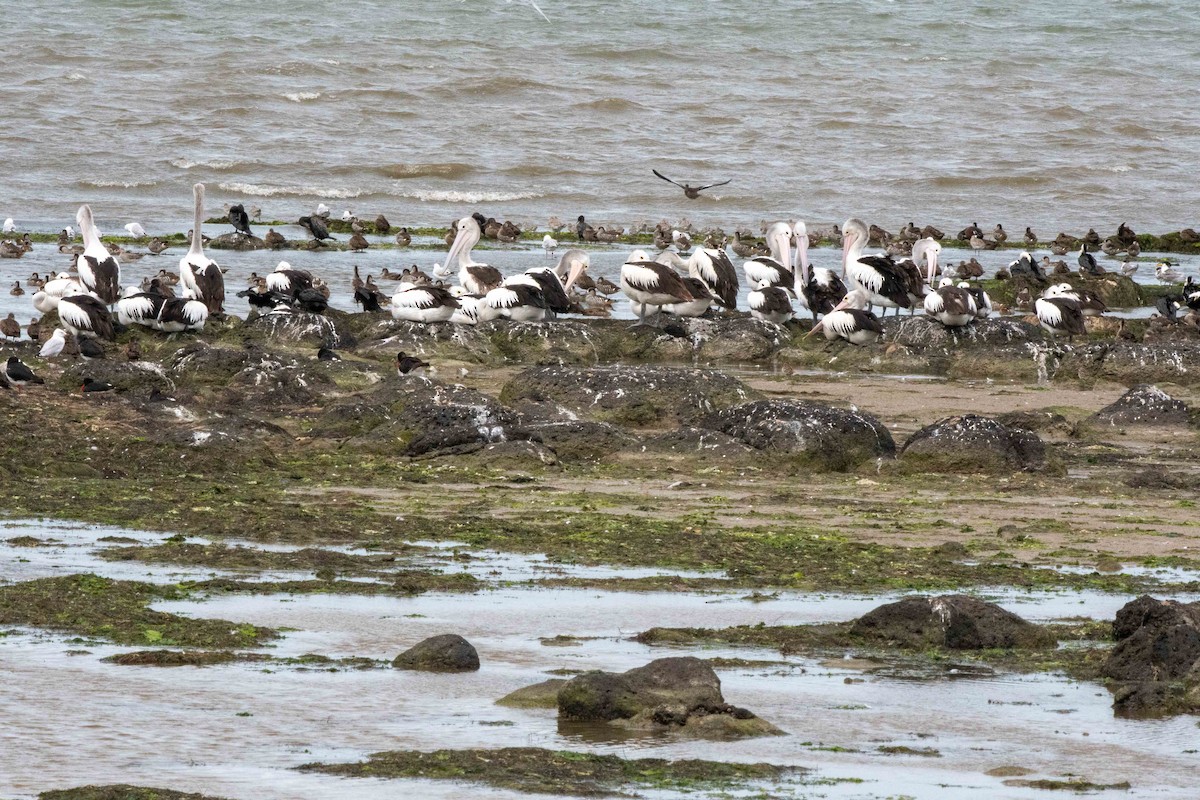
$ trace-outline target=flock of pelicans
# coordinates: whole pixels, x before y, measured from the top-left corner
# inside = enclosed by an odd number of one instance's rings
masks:
[[[812,267],[808,259],[809,235],[804,222],[776,222],[765,229],[767,253],[745,259],[741,271],[749,287],[748,303],[750,315],[767,323],[784,324],[802,308],[813,316],[812,334],[861,345],[876,341],[884,331],[873,309],[923,309],[926,315],[948,327],[963,327],[994,312],[985,290],[944,275],[938,282],[940,243],[930,235],[912,242],[910,257],[898,260],[894,253],[865,254],[873,230],[860,220],[851,218],[842,225],[842,270]],[[62,273],[42,283],[31,299],[40,313],[56,311],[62,326],[42,347],[43,357],[61,353],[69,336],[79,342],[114,339],[120,326],[139,325],[166,332],[201,331],[210,315],[222,314],[226,295],[222,269],[205,254],[202,231],[205,185],[194,185],[195,216],[189,251],[179,260],[179,296],[164,272],[138,286],[122,287],[119,259],[102,243],[89,206],[82,206],[75,217],[84,241],[73,273]],[[448,255],[434,270],[435,280],[415,269],[398,274],[399,288],[390,298],[390,313],[395,319],[421,323],[477,324],[497,318],[536,323],[580,310],[578,289],[608,282],[588,278],[589,254],[581,249],[566,250],[553,267],[537,267],[509,276],[471,256],[488,220],[476,213],[456,221]],[[730,311],[737,309],[741,278],[724,247],[700,246],[686,258],[669,249],[652,258],[642,249],[632,252],[621,267],[619,288],[628,298],[641,326],[657,315],[700,316],[715,305]],[[1083,318],[1105,312],[1105,303],[1093,293],[1051,280],[1027,252],[1009,265],[1009,274],[1046,288],[1032,306],[1042,326],[1053,335],[1072,336],[1085,333]],[[277,269],[238,294],[259,308],[321,312],[326,308],[330,290],[312,274],[281,261]],[[369,278],[363,282],[355,269],[354,298],[367,311],[381,311],[389,302]],[[1181,301],[1200,309],[1200,287],[1189,282]],[[10,313],[0,332],[19,336],[20,329]],[[1081,272],[1094,260],[1084,244],[1079,257]]]

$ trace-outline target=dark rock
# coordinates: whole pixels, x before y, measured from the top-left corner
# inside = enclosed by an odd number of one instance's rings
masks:
[[[677,430],[644,439],[635,449],[648,453],[678,454],[692,456],[703,456],[721,459],[740,458],[753,455],[756,451],[741,440],[722,432],[691,427],[682,427]]]
[[[1129,603],[1118,612],[1114,626],[1114,637],[1119,640],[1101,669],[1105,676],[1122,681],[1149,681],[1182,679],[1195,671],[1200,661],[1200,603],[1180,603],[1170,600],[1162,601],[1144,596]]]
[[[204,246],[219,250],[250,251],[268,249],[265,241],[258,237],[235,232],[230,232],[210,239]]]
[[[944,595],[937,597],[913,596],[878,607],[855,621],[851,630],[856,636],[904,647],[918,649],[930,646],[942,646],[954,649],[972,649],[1028,647],[1046,644],[1049,640],[1047,634],[1036,626],[994,604],[963,595]]]
[[[628,365],[616,367],[538,367],[524,370],[507,383],[500,396],[506,403],[519,400],[550,401],[566,407],[583,418],[638,427],[661,425],[665,422],[688,421],[709,412],[743,402],[756,394],[740,381],[720,371],[669,367]]]
[[[1143,470],[1128,473],[1122,480],[1128,487],[1144,489],[1169,489],[1184,490],[1193,492],[1200,491],[1200,476],[1189,473],[1176,473],[1156,465]]]
[[[901,462],[910,462],[919,469],[938,472],[1036,470],[1044,468],[1046,464],[1045,446],[1033,431],[1007,426],[994,419],[972,414],[943,418],[915,432],[906,442],[900,452]]]
[[[809,401],[791,400],[761,400],[726,409],[700,418],[696,424],[700,427],[719,431],[741,440],[755,449],[800,456],[826,468],[836,470],[850,469],[868,460],[895,455],[895,445],[891,435],[879,420],[870,415]]]
[[[1113,680],[1114,713],[1127,717],[1153,717],[1174,714],[1200,712],[1200,603],[1185,603],[1142,596],[1126,604],[1116,615],[1112,632],[1118,641],[1101,668],[1101,674]]]
[[[995,417],[996,421],[1011,428],[1020,428],[1036,432],[1057,432],[1065,434],[1071,432],[1071,426],[1064,415],[1049,409],[1023,410],[1004,413]]]
[[[352,349],[357,343],[356,338],[350,333],[346,313],[329,310],[325,315],[300,312],[284,313],[273,312],[250,317],[236,332],[245,339],[265,342],[276,341],[303,344],[315,349],[321,345],[338,349]]]
[[[481,667],[477,651],[467,640],[456,634],[444,634],[426,639],[398,655],[393,661],[393,667],[400,669],[440,672],[453,672],[476,671]]]
[[[526,425],[525,430],[543,444],[551,448],[560,459],[573,460],[596,459],[633,445],[635,439],[617,427],[607,423],[586,421],[555,421],[551,422],[534,422]]]
[[[207,385],[225,385],[234,376],[252,364],[260,364],[266,359],[266,354],[258,348],[234,348],[210,345],[202,341],[197,340],[177,350],[169,363],[169,372],[179,380],[190,384]]]
[[[741,364],[758,362],[768,359],[782,347],[791,343],[798,328],[773,325],[749,318],[712,320],[703,318],[692,318],[685,321],[685,329],[696,352],[696,356],[703,363],[736,363]]]
[[[676,730],[687,735],[709,738],[725,738],[779,734],[779,730],[746,710],[724,703],[719,678],[707,662],[691,656],[659,659],[624,673],[590,672],[572,678],[559,689],[557,700],[560,719],[571,721],[606,722],[628,728],[644,730]]]
[[[1097,412],[1091,419],[1096,422],[1112,425],[1187,425],[1190,418],[1190,409],[1185,402],[1175,399],[1156,387],[1148,384],[1141,384],[1132,388],[1113,403]]]
[[[312,436],[335,438],[350,435],[349,444],[362,451],[414,456],[462,450],[475,451],[491,443],[537,438],[535,434],[523,426],[517,414],[486,394],[459,385],[445,384],[419,375],[386,380],[371,391],[330,404],[313,423]]]
[[[86,376],[112,384],[117,392],[131,392],[139,396],[146,395],[156,389],[162,392],[171,392],[176,386],[160,365],[150,362],[137,361],[133,362],[108,359],[89,361],[79,361],[68,366],[57,383],[61,388],[71,391],[79,391]]]
[[[561,717],[576,721],[607,721],[631,718],[647,707],[656,705],[652,698],[639,697],[638,692],[624,675],[600,671],[592,671],[570,679],[559,690],[557,697],[557,706]]]
[[[1037,327],[1013,318],[990,318],[976,321],[966,326],[955,328],[948,328],[932,318],[922,315],[892,317],[883,321],[887,341],[916,350],[959,348],[966,346],[991,347],[1020,344],[1030,341],[1041,341],[1044,337]]]

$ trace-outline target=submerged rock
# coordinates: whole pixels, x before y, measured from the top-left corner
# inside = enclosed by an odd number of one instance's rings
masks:
[[[755,449],[800,456],[828,469],[843,470],[880,457],[889,457],[895,454],[895,443],[885,426],[874,416],[815,402],[794,400],[760,400],[726,409],[700,418],[696,424],[700,427],[719,431],[739,439]]]
[[[708,662],[692,657],[676,657],[655,660],[644,666],[619,673],[593,671],[571,678],[558,690],[557,703],[560,719],[569,721],[604,722],[635,730],[657,731],[676,730],[686,735],[708,738],[732,738],[781,734],[780,730],[746,710],[727,704],[722,696],[719,679]]]
[[[500,397],[508,404],[519,400],[552,401],[587,419],[639,427],[690,421],[704,414],[744,402],[757,395],[739,380],[721,371],[670,367],[625,365],[613,367],[538,367],[522,371],[504,387]]]
[[[1158,716],[1175,713],[1200,712],[1200,603],[1182,603],[1142,596],[1125,605],[1116,615],[1113,631],[1118,643],[1110,653],[1101,670],[1104,676],[1120,682],[1114,689],[1114,710],[1121,716]]]
[[[561,688],[567,683],[567,679],[559,678],[553,678],[545,681],[518,689],[495,701],[496,705],[517,708],[556,708],[558,694]]]
[[[456,634],[444,634],[426,639],[398,655],[392,662],[393,667],[400,669],[439,672],[453,672],[476,671],[481,667],[477,651],[467,640]]]
[[[1008,426],[994,419],[972,414],[941,419],[915,432],[906,442],[900,452],[901,461],[923,470],[936,472],[1038,470],[1046,466],[1046,447],[1033,431]]]
[[[936,597],[914,596],[878,607],[856,620],[850,629],[854,635],[903,647],[918,649],[930,646],[942,646],[953,649],[970,649],[1031,647],[1048,643],[1049,636],[1037,626],[994,604],[963,595],[945,595]]]
[[[1147,384],[1140,384],[1132,388],[1114,402],[1099,411],[1092,417],[1092,421],[1112,425],[1187,425],[1190,420],[1190,408],[1185,402],[1175,399],[1155,386]]]

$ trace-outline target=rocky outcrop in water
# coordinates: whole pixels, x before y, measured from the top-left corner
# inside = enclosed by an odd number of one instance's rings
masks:
[[[501,399],[510,403],[520,400],[552,401],[585,418],[636,427],[658,426],[666,423],[687,422],[705,414],[743,402],[757,395],[739,380],[721,371],[654,366],[572,367],[554,366],[527,369],[515,376],[502,390]]]
[[[921,470],[952,473],[977,471],[996,472],[1019,470],[1040,470],[1046,466],[1046,447],[1033,431],[1008,426],[994,419],[972,414],[944,418],[915,432],[906,442],[900,452],[901,462]]]
[[[693,657],[675,657],[655,660],[644,666],[621,673],[593,671],[572,678],[558,690],[557,701],[560,719],[568,721],[603,722],[634,730],[659,731],[669,730],[703,738],[735,738],[781,734],[778,729],[746,710],[727,704],[722,695],[719,678],[708,663]]]
[[[1047,634],[1037,626],[994,604],[963,595],[944,595],[936,597],[914,596],[878,607],[856,620],[851,629],[853,635],[893,646],[920,649],[931,646],[939,646],[954,649],[972,649],[1029,647],[1047,644],[1050,640]]]
[[[481,667],[477,651],[466,639],[456,634],[444,634],[426,639],[396,656],[392,663],[393,667],[399,669],[438,672],[455,672],[476,671]]]
[[[1147,425],[1158,426],[1187,425],[1190,420],[1190,408],[1185,402],[1175,399],[1155,386],[1147,384],[1140,384],[1129,390],[1116,401],[1097,412],[1092,418],[1094,422],[1111,425]]]
[[[850,469],[864,462],[895,455],[895,443],[885,426],[874,416],[821,403],[798,400],[759,400],[730,408],[702,417],[696,421],[698,427],[719,431],[740,440],[757,450],[803,458],[827,469]]]
[[[1117,641],[1101,670],[1103,675],[1117,682],[1114,688],[1114,710],[1118,715],[1136,717],[1159,716],[1177,713],[1200,713],[1200,603],[1182,603],[1143,596],[1128,603],[1117,613],[1112,634]]]

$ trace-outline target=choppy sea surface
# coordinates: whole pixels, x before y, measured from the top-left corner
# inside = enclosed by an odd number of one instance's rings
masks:
[[[264,219],[294,219],[320,202],[370,218],[384,212],[394,224],[444,224],[472,210],[543,226],[551,214],[624,224],[662,217],[728,226],[789,217],[831,222],[857,215],[893,230],[909,219],[954,230],[971,221],[1052,237],[1058,230],[1111,232],[1120,221],[1153,233],[1197,225],[1200,107],[1191,100],[1200,80],[1200,20],[1188,2],[985,1],[956,4],[834,0],[650,4],[623,0],[538,0],[544,19],[530,2],[495,0],[332,3],[300,0],[235,3],[32,0],[6,16],[0,63],[4,63],[0,213],[26,230],[55,230],[71,222],[79,203],[91,202],[105,231],[135,220],[154,230],[186,230],[194,181],[207,182],[211,207],[237,202],[262,206]],[[651,174],[652,168],[690,184],[733,180],[693,201]]]

